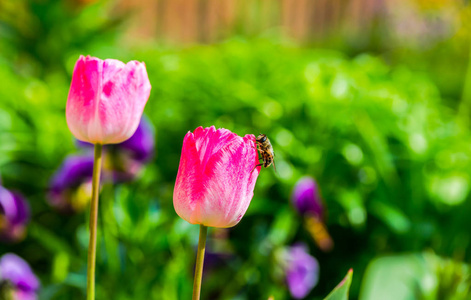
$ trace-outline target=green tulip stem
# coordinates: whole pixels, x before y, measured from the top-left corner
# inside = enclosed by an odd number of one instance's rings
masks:
[[[200,298],[202,279],[204,260],[206,241],[207,231],[208,227],[200,224],[200,230],[198,247],[194,278],[193,293],[192,300],[199,300]]]
[[[95,280],[96,258],[97,229],[98,209],[98,204],[100,181],[100,177],[102,161],[102,144],[95,144],[94,151],[94,162],[92,184],[92,194],[90,208],[89,233],[88,263],[87,266],[87,300],[95,300]]]

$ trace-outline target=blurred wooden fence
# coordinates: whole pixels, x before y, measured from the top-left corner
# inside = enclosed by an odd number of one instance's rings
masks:
[[[273,28],[279,28],[280,32],[299,41],[303,41],[315,38],[323,38],[334,32],[343,31],[351,34],[360,33],[365,30],[369,30],[373,23],[384,15],[387,8],[387,0],[121,0],[117,6],[118,12],[123,13],[129,12],[132,17],[129,24],[129,36],[136,38],[156,39],[182,43],[205,42],[213,42],[235,33],[257,34]]]

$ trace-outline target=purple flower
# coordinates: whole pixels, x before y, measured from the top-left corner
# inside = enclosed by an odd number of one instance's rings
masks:
[[[153,126],[147,118],[143,117],[141,120],[137,129],[131,138],[119,144],[114,145],[114,146],[127,151],[132,159],[143,163],[147,162],[151,160],[154,154],[155,145],[154,134],[155,131]]]
[[[110,144],[104,146],[104,157],[102,177],[102,182],[112,181],[117,182],[123,182],[132,180],[142,168],[143,165],[151,160],[153,156],[155,147],[154,134],[154,129],[151,123],[144,116],[140,122],[138,127],[134,134],[127,140],[119,144]],[[87,151],[86,155],[71,155],[66,158],[51,180],[48,200],[51,205],[64,212],[72,212],[84,210],[90,200],[91,190],[91,184],[93,172],[93,155],[92,151]],[[94,145],[81,141],[77,141],[78,146],[83,148],[92,150]]]
[[[66,158],[60,167],[51,179],[48,199],[50,204],[61,211],[67,212],[82,211],[90,200],[92,175],[93,175],[93,157],[89,155],[83,156],[71,155]]]
[[[334,245],[333,241],[329,234],[326,226],[324,222],[325,211],[319,191],[318,186],[314,178],[307,176],[299,179],[293,190],[292,199],[294,205],[296,209],[304,218],[306,228],[309,232],[320,249],[326,252],[331,250]]]
[[[0,293],[0,297],[6,295],[13,295],[12,299],[17,300],[37,300],[36,293],[40,286],[39,281],[31,269],[27,262],[26,262],[15,254],[9,253],[4,255],[0,259],[0,283],[1,288]]]
[[[308,253],[308,250],[306,246],[302,244],[297,244],[291,247],[288,247],[285,253],[286,266],[286,279],[289,290],[293,298],[302,299],[308,295],[318,282],[319,276],[319,265],[316,259]]]
[[[26,226],[29,221],[30,213],[29,206],[25,199],[19,194],[8,190],[1,186],[0,187],[0,238],[5,241],[12,242],[16,242],[22,240],[25,235]]]
[[[322,220],[324,216],[324,209],[319,191],[318,186],[315,180],[311,177],[306,176],[300,179],[296,184],[293,190],[292,196],[292,200],[295,207],[300,214],[305,215],[313,215]]]
[[[133,180],[142,168],[144,164],[149,162],[153,157],[155,148],[154,131],[154,127],[146,117],[142,117],[138,127],[134,134],[127,140],[118,144],[110,144],[104,146],[104,165],[103,165],[105,177],[112,179],[116,182],[124,182]],[[92,149],[93,145],[82,141],[77,141],[78,146],[84,148]]]

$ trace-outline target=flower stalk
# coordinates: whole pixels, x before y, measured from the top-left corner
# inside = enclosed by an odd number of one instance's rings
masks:
[[[88,265],[87,263],[87,300],[95,300],[95,280],[96,258],[96,250],[97,230],[98,208],[99,193],[100,179],[102,160],[102,144],[95,144],[94,151],[94,162],[92,184],[92,195],[90,209],[89,232]]]
[[[193,290],[193,295],[192,300],[199,300],[200,296],[202,281],[203,268],[206,243],[207,230],[208,226],[200,225],[199,241],[198,246],[196,263],[195,270]]]

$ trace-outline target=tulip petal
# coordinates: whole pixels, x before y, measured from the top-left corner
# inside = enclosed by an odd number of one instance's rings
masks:
[[[107,81],[103,80],[103,92],[101,95],[98,112],[99,123],[102,124],[105,136],[102,137],[105,143],[119,143],[130,138],[137,128],[150,92],[150,85],[144,65],[135,61],[131,61],[122,68],[117,70]],[[105,60],[105,65],[109,60]]]
[[[252,170],[258,162],[258,153],[255,148],[254,135],[248,135],[243,138],[225,129],[216,130],[214,126],[207,128],[198,127],[193,133],[189,132],[185,137],[182,149],[182,154],[174,192],[174,206],[178,215],[192,224],[201,224],[214,227],[231,227],[237,224],[245,213],[253,196],[253,191],[260,169]]]
[[[102,63],[99,59],[80,56],[80,57],[75,66],[68,98],[66,109],[67,122],[71,131],[78,139],[87,141],[89,133],[88,124],[93,122],[96,109],[97,97],[101,88],[101,83]]]
[[[122,142],[131,137],[137,127],[149,95],[151,88],[147,75],[145,65],[136,61],[132,61],[126,64],[114,59],[101,60],[89,56],[85,57],[81,56],[76,64],[73,75],[66,108],[67,123],[71,131],[77,139],[91,143],[110,144]]]

